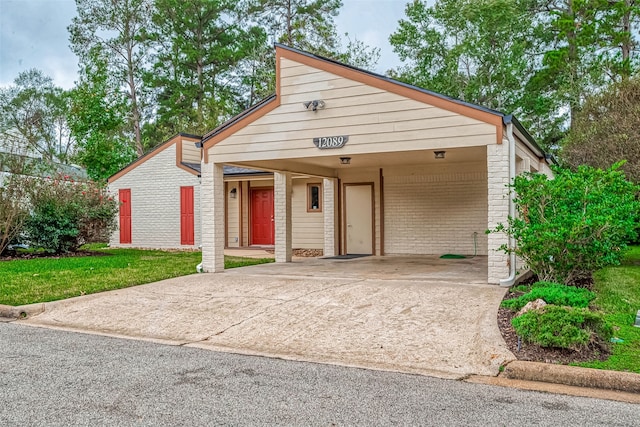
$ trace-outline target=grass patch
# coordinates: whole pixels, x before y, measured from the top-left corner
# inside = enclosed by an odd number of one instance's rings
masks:
[[[640,307],[640,247],[632,247],[621,265],[602,269],[594,275],[594,286],[597,296],[593,303],[603,311],[606,319],[613,327],[613,335],[625,342],[612,344],[614,353],[605,361],[582,363],[576,365],[586,367],[640,373],[640,328],[633,326],[636,314]]]
[[[196,265],[201,262],[201,252],[192,252],[128,249],[108,249],[103,245],[92,245],[83,249],[95,252],[94,256],[69,257],[56,259],[48,258],[21,259],[8,261],[0,261],[0,304],[17,305],[51,301],[149,283],[170,278],[194,274]],[[225,257],[225,268],[231,268],[271,262],[273,259],[255,259],[235,257]]]

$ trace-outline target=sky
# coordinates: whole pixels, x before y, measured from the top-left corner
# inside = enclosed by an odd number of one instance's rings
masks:
[[[0,86],[9,86],[20,72],[33,68],[37,68],[53,79],[55,84],[65,89],[72,88],[77,78],[77,59],[70,49],[67,29],[76,13],[75,0],[0,0]],[[404,17],[405,4],[410,0],[343,0],[343,6],[340,11],[340,15],[335,19],[339,34],[348,33],[351,39],[359,39],[369,46],[381,48],[381,56],[375,71],[381,74],[400,65],[398,57],[393,52],[388,40],[390,34],[397,29],[398,21]]]

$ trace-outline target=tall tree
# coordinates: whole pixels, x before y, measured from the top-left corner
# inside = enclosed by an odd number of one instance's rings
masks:
[[[272,40],[296,48],[325,56],[330,56],[338,50],[339,42],[335,28],[334,19],[342,5],[342,0],[253,0],[249,8],[249,12],[257,17],[259,23],[266,28],[269,36]]]
[[[639,9],[633,0],[536,0],[536,35],[542,49],[542,60],[531,79],[526,84],[527,98],[523,99],[522,108],[530,122],[538,122],[538,129],[545,129],[545,145],[556,148],[561,146],[568,132],[574,128],[578,114],[588,96],[601,90],[611,83],[626,79],[632,75],[638,64],[636,56],[636,38]]]
[[[93,58],[92,51],[101,50],[109,60],[109,73],[118,78],[119,83],[127,93],[129,109],[129,130],[134,140],[133,145],[139,156],[144,153],[141,131],[143,106],[141,99],[141,84],[142,74],[145,69],[149,45],[142,35],[149,26],[153,0],[76,0],[78,14],[69,26],[71,47],[85,66],[90,66],[89,61]]]
[[[334,20],[342,6],[342,0],[248,0],[245,7],[247,20],[256,23],[266,30],[270,43],[276,42],[365,69],[374,69],[380,56],[380,49],[367,46],[362,41],[355,39],[351,40],[348,34],[344,34],[348,41],[345,48],[341,44]],[[271,44],[265,44],[249,54],[241,64],[239,72],[242,76],[242,83],[245,88],[247,105],[251,105],[256,101],[273,92],[275,80],[275,56]]]
[[[258,27],[245,28],[238,19],[237,1],[230,0],[156,0],[156,12],[153,16],[153,31],[148,35],[157,45],[152,72],[146,74],[146,81],[156,91],[157,103],[157,124],[165,129],[165,136],[181,131],[201,134],[211,129],[243,107],[236,81],[235,68],[248,53],[264,43],[265,33]]]
[[[574,168],[584,164],[605,169],[620,161],[627,160],[622,167],[631,181],[640,184],[640,80],[638,76],[615,83],[601,93],[588,97],[582,109],[577,113],[573,127],[570,132],[561,153],[562,159]]]
[[[23,155],[41,157],[47,163],[66,162],[73,153],[73,141],[70,137],[65,119],[68,107],[68,98],[66,93],[60,88],[54,85],[52,79],[36,69],[31,69],[19,74],[12,86],[0,89],[0,151]]]
[[[78,148],[75,160],[87,169],[87,173],[93,180],[104,180],[122,168],[136,157],[136,153],[133,147],[129,144],[127,136],[123,129],[126,122],[127,102],[117,85],[109,80],[107,60],[94,53],[93,57],[87,66],[82,69],[80,80],[70,94],[71,104],[68,120],[71,131],[77,143]]]
[[[439,0],[432,7],[425,1],[415,0],[406,6],[406,19],[399,21],[399,29],[389,38],[394,50],[407,65],[391,72],[393,76],[416,85],[463,100],[496,109],[514,111],[518,109],[518,101],[523,96],[522,82],[527,81],[532,69],[531,59],[533,48],[531,29],[533,17],[527,0]]]
[[[638,32],[640,28],[640,3],[636,0],[602,0],[605,11],[604,18],[600,22],[600,29],[603,35],[603,50],[608,77],[613,81],[625,80],[633,75],[637,70],[639,65],[638,58]]]
[[[541,30],[539,34],[545,38],[546,46],[541,67],[536,71],[536,75],[529,81],[529,92],[552,94],[558,102],[557,109],[568,110],[569,127],[574,120],[587,93],[593,88],[600,87],[603,83],[602,63],[601,56],[597,54],[598,47],[602,45],[602,36],[598,26],[605,12],[602,0],[542,0],[538,20]]]

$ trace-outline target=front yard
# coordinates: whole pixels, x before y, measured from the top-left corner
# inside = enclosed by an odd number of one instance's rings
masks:
[[[113,249],[93,247],[90,255],[73,257],[21,259],[0,262],[0,304],[19,305],[58,300],[82,295],[123,288],[196,273],[196,266],[201,260],[201,252],[187,252],[131,249]],[[263,263],[273,261],[270,259],[256,259],[232,257],[225,257],[225,268],[230,268]]]
[[[502,333],[509,348],[518,359],[551,363],[568,364],[593,368],[640,373],[640,328],[634,326],[637,311],[640,309],[640,246],[631,247],[620,266],[609,267],[599,270],[593,276],[594,282],[592,288],[596,298],[588,305],[597,313],[602,313],[604,320],[611,326],[613,338],[606,338],[606,342],[597,339],[586,346],[575,349],[552,347],[542,347],[538,344],[519,339],[511,323],[511,319],[516,313],[508,308],[500,307],[498,321]],[[562,336],[569,337],[573,333],[568,323],[551,327],[548,322],[544,324],[554,330],[551,338]],[[512,289],[506,298],[510,299],[531,289],[527,286],[519,286]],[[548,298],[544,301],[552,303]]]
[[[604,268],[594,275],[594,290],[597,294],[594,304],[600,308],[605,314],[605,318],[611,323],[614,329],[614,337],[623,341],[612,344],[612,355],[606,360],[578,364],[580,366],[603,369],[626,371],[640,373],[640,327],[633,326],[637,312],[640,308],[640,246],[631,248],[621,266]]]

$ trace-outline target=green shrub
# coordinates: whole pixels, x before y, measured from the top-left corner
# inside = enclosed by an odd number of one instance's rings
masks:
[[[538,299],[542,299],[548,304],[584,308],[588,307],[590,302],[597,296],[592,292],[586,289],[549,282],[536,282],[528,293],[514,299],[504,300],[500,306],[518,311],[522,308],[529,302]]]
[[[79,214],[78,206],[65,200],[58,200],[49,198],[37,197],[39,199],[33,208],[33,211],[27,220],[25,226],[25,230],[32,246],[38,247],[43,249],[47,252],[56,253],[73,251],[77,246],[76,242],[79,234],[77,218]]]
[[[568,284],[589,276],[596,270],[609,265],[619,265],[628,242],[636,239],[640,203],[637,198],[638,187],[625,179],[624,175],[619,169],[623,163],[618,163],[605,171],[581,165],[576,171],[554,168],[555,176],[552,180],[543,174],[526,173],[516,177],[511,186],[514,192],[517,215],[509,218],[507,224],[500,224],[489,232],[503,232],[517,241],[515,248],[504,245],[500,248],[508,253],[515,253],[542,280]]]
[[[25,231],[32,246],[40,248],[52,253],[59,253],[77,250],[82,244],[105,240],[115,224],[117,205],[113,199],[106,194],[106,190],[90,182],[75,182],[67,176],[38,180],[32,192],[31,201],[31,213],[25,224]]]
[[[612,335],[612,327],[605,322],[602,314],[583,308],[564,307],[549,305],[540,310],[533,310],[511,320],[517,334],[526,342],[534,343],[544,347],[557,347],[577,350],[595,340],[596,336],[600,337],[603,341],[608,342]]]
[[[531,287],[527,285],[518,285],[510,288],[510,292],[527,292],[529,291]]]

